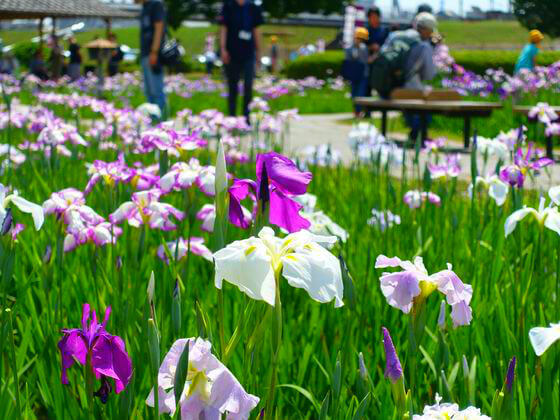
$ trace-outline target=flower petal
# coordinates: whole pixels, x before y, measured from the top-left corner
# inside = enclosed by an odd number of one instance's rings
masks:
[[[214,255],[215,265],[215,284],[217,288],[222,289],[222,279],[235,285],[243,292],[253,299],[259,300],[263,300],[273,306],[275,303],[275,281],[274,272],[271,263],[271,258],[268,254],[267,249],[260,238],[250,238],[245,240],[233,242],[221,250],[217,251]]]
[[[529,338],[537,356],[541,356],[554,342],[560,339],[560,323],[558,324],[551,324],[549,328],[542,327],[538,327],[532,328],[529,332]]]
[[[335,307],[339,307],[343,306],[343,286],[342,277],[339,260],[332,254],[320,245],[312,242],[300,247],[296,248],[294,252],[282,258],[283,268],[282,274],[291,286],[305,289],[314,300],[323,303],[329,302],[335,299]]]
[[[535,209],[531,208],[523,208],[512,213],[506,220],[504,226],[505,230],[505,235],[506,237],[514,231],[516,227],[517,223],[529,214],[539,215],[538,214]]]
[[[7,197],[6,202],[12,201],[22,212],[26,213],[31,214],[33,219],[36,230],[38,230],[41,228],[44,221],[44,212],[42,207],[37,204],[31,202],[15,194]]]

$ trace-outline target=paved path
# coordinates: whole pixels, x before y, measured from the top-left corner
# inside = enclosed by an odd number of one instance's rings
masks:
[[[292,123],[291,128],[290,142],[287,147],[293,155],[298,155],[300,150],[305,146],[312,145],[330,144],[332,148],[340,152],[343,162],[348,163],[353,160],[353,153],[348,143],[348,136],[353,127],[348,122],[352,114],[303,115],[301,119]],[[551,186],[560,185],[560,162],[547,169],[547,174],[544,170],[533,182],[529,180],[527,185],[533,188],[547,189]],[[462,150],[460,157],[461,170],[460,179],[470,181],[470,154]],[[414,155],[414,150],[407,150],[406,154],[407,168],[409,176],[414,176],[411,163]],[[486,172],[492,172],[498,163],[495,158],[490,158],[486,166]],[[404,141],[406,136],[401,133],[389,133],[388,138]],[[449,147],[461,149],[463,144],[458,141],[449,141]],[[479,173],[483,173],[483,160],[479,157],[478,162]],[[401,168],[394,167],[392,173],[396,176],[401,176]],[[426,157],[423,153],[420,161],[421,167],[425,167]]]

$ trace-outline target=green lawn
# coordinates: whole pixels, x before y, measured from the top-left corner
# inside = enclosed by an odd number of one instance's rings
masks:
[[[314,43],[318,38],[323,38],[328,41],[336,36],[336,30],[329,28],[285,27],[270,25],[265,25],[262,29],[264,36],[265,45],[268,45],[270,35],[275,33],[284,34],[281,38],[283,46],[289,49],[296,49],[305,43]],[[206,35],[210,32],[217,33],[218,27],[214,25],[213,26],[198,28],[182,27],[172,34],[180,41],[182,46],[186,49],[188,55],[203,53]],[[139,35],[137,26],[129,28],[115,28],[114,31],[117,35],[120,42],[134,48],[139,48]],[[5,45],[29,40],[37,35],[37,31],[0,31],[0,36],[3,40]],[[104,36],[106,32],[104,28],[85,32],[77,33],[77,39],[79,43],[84,44],[90,41],[97,35]]]
[[[439,26],[439,30],[445,38],[447,45],[471,49],[486,48],[495,48],[513,46],[521,46],[527,43],[528,39],[528,30],[520,25],[517,21],[489,21],[473,22],[451,21],[442,21]],[[551,47],[551,39],[546,36],[542,46],[545,48]]]
[[[484,48],[517,47],[526,43],[528,31],[515,21],[508,22],[498,21],[470,22],[443,21],[440,24],[440,31],[445,37],[448,44],[452,46],[460,46],[464,48]],[[315,42],[318,38],[323,38],[327,41],[333,39],[337,31],[331,28],[301,27],[290,27],[270,25],[266,25],[261,29],[265,35],[265,45],[268,45],[269,34],[276,33],[286,34],[281,39],[281,45],[289,49],[294,49],[306,43]],[[175,35],[181,42],[189,54],[197,54],[203,52],[206,33],[218,31],[215,25],[205,28],[193,28],[181,27]],[[37,35],[37,31],[0,31],[0,36],[6,45],[28,40]],[[115,31],[121,43],[137,48],[139,44],[138,28],[116,28]],[[86,43],[96,35],[104,35],[104,28],[77,34],[80,43]],[[542,47],[547,48],[551,46],[550,39],[546,37]]]

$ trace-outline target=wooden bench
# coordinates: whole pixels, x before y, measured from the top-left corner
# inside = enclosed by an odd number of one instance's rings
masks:
[[[379,111],[382,113],[381,130],[383,135],[386,136],[387,126],[387,112],[392,111],[411,112],[415,114],[419,114],[422,120],[422,130],[421,137],[423,143],[427,137],[427,127],[426,120],[428,114],[437,114],[455,118],[464,118],[464,147],[468,148],[470,143],[471,131],[471,118],[486,118],[490,117],[493,111],[502,108],[502,103],[456,100],[458,99],[446,100],[450,95],[449,92],[443,93],[434,90],[431,94],[423,95],[422,99],[418,98],[414,99],[379,99],[368,97],[356,97],[354,103],[370,111]],[[394,92],[395,96],[399,97],[403,97],[403,92]]]
[[[527,118],[530,111],[534,106],[526,105],[517,105],[513,107],[513,112],[519,114],[523,115]],[[553,141],[552,137],[550,138],[546,138],[546,153],[549,158],[553,159]],[[551,106],[552,109],[560,116],[560,106]],[[535,121],[528,119],[528,123],[535,123]]]

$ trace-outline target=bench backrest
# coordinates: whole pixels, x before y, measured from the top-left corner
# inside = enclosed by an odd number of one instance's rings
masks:
[[[434,90],[428,93],[425,98],[426,101],[459,101],[463,98],[457,91],[450,89],[441,89],[439,90]]]
[[[397,88],[392,91],[390,97],[393,100],[421,100],[425,99],[424,94],[422,90],[411,89]]]
[[[450,89],[441,89],[433,90],[427,93],[421,90],[399,88],[395,89],[391,92],[391,99],[396,100],[415,100],[438,101],[458,101],[463,99],[461,95],[457,91]]]

